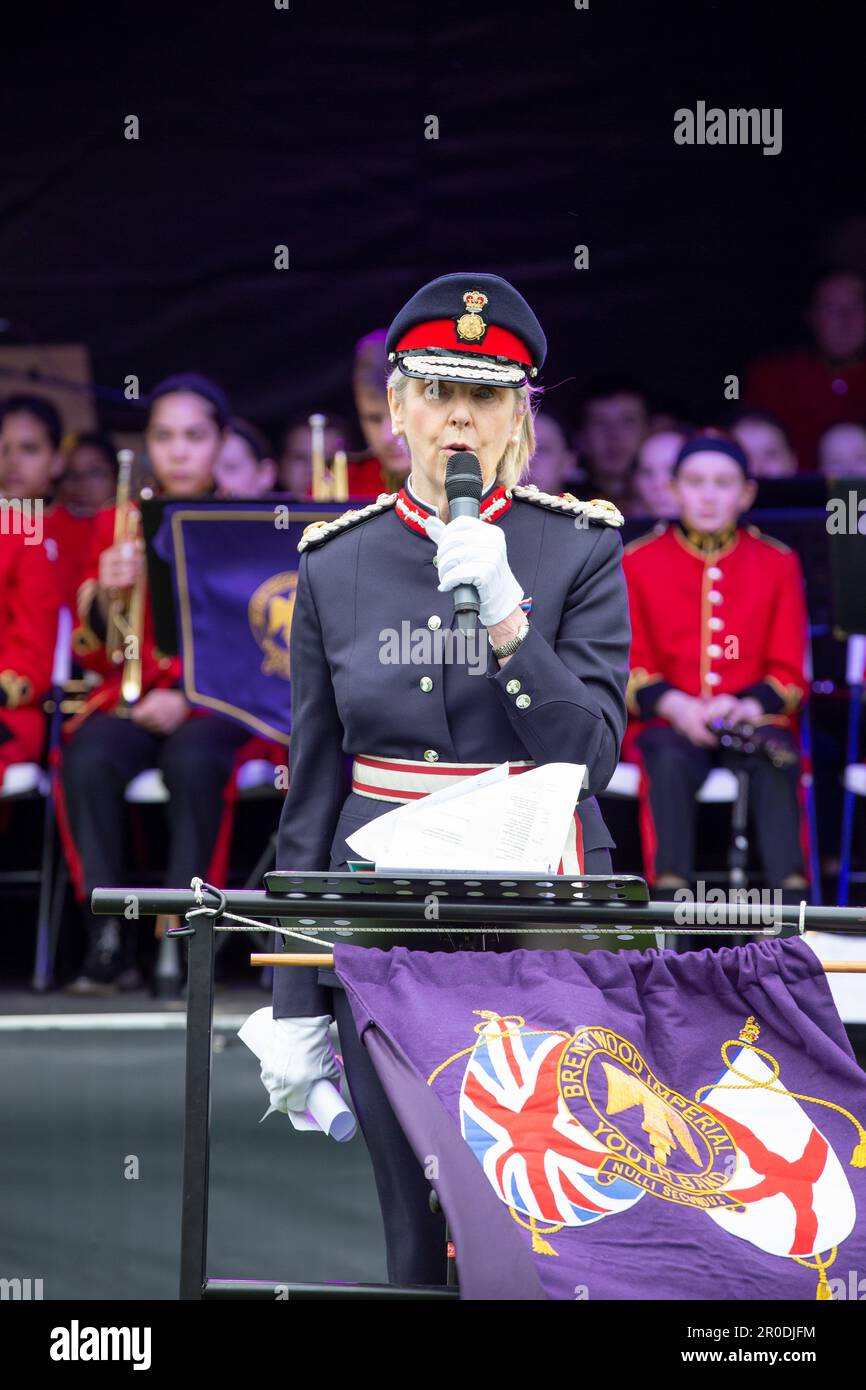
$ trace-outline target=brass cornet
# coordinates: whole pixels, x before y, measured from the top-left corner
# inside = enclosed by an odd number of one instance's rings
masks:
[[[308,422],[311,434],[312,484],[312,496],[314,500],[327,501],[345,501],[348,497],[347,454],[342,450],[336,451],[333,458],[331,471],[327,469],[326,463],[324,438],[327,421],[323,414],[317,413],[309,417]]]
[[[113,665],[122,667],[120,699],[115,713],[126,717],[142,694],[142,663],[141,656],[143,637],[146,577],[143,567],[138,578],[130,588],[111,598],[108,609],[105,648],[109,660]],[[135,546],[141,535],[141,513],[130,502],[130,487],[134,455],[132,450],[124,449],[118,453],[119,468],[114,531],[114,545]]]

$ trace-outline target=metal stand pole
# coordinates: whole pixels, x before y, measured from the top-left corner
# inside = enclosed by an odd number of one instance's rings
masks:
[[[185,1120],[181,1230],[180,1297],[183,1301],[202,1299],[206,1275],[209,1164],[209,1139],[213,1010],[213,930],[210,920],[199,920],[198,925],[182,928],[171,937],[173,949],[177,949],[176,936],[182,934],[189,937],[185,1095]]]
[[[732,889],[738,889],[746,886],[749,848],[748,825],[749,774],[745,767],[741,767],[736,770],[737,788],[737,797],[733,807],[731,833],[731,841],[728,856],[729,881]]]

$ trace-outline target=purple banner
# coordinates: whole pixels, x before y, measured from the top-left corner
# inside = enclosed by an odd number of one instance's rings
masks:
[[[297,545],[308,523],[344,511],[346,503],[288,504],[262,499],[260,503],[220,501],[166,507],[164,520],[154,543],[158,553],[172,565],[180,652],[183,660],[184,692],[191,703],[231,717],[257,733],[287,745],[291,727],[291,676],[289,644],[299,559]]]
[[[438,953],[335,946],[336,971],[345,984],[358,1028],[402,1126],[441,1199],[456,1248],[461,1297],[472,1299],[845,1299],[866,1271],[866,1078],[854,1058],[819,962],[805,942],[794,939],[688,953],[531,951]]]

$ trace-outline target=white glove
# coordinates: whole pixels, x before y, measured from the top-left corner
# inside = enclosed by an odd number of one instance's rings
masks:
[[[239,1031],[239,1035],[261,1060],[261,1079],[270,1097],[271,1107],[284,1113],[304,1111],[311,1088],[319,1080],[326,1079],[339,1086],[341,1078],[341,1069],[329,1040],[330,1016],[273,1019],[271,1009],[263,1009],[254,1014]]]
[[[509,566],[505,536],[501,528],[476,518],[458,517],[446,524],[439,518],[430,516],[425,523],[427,533],[437,544],[439,592],[447,592],[461,584],[469,584],[477,588],[480,601],[479,618],[483,627],[489,627],[501,621],[513,612],[525,595]]]

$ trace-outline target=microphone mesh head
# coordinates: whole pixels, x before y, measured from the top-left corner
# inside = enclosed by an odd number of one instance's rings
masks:
[[[482,475],[479,461],[475,455],[467,451],[453,453],[446,466],[445,491],[449,502],[462,497],[474,497],[480,502],[482,491]]]

